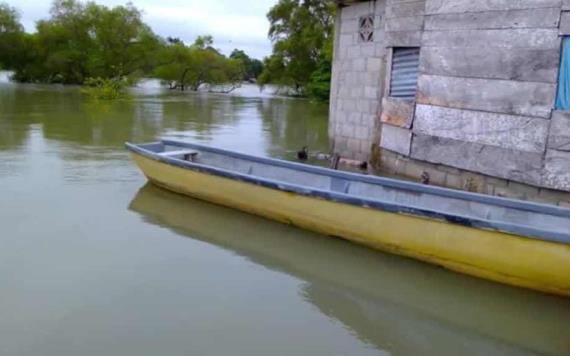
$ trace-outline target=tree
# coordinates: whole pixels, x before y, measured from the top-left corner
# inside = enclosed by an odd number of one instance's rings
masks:
[[[249,81],[256,80],[259,76],[263,70],[263,64],[260,60],[251,58],[242,50],[234,49],[230,55],[230,58],[234,59],[239,60],[244,64],[245,70],[243,80]]]
[[[227,92],[232,90],[239,86],[244,74],[244,67],[242,61],[235,59],[228,59],[213,47],[213,40],[211,36],[200,36],[195,40],[194,45],[188,46],[181,42],[176,41],[170,42],[163,48],[161,56],[162,64],[157,67],[154,73],[157,77],[170,83],[171,88],[176,88],[182,90],[189,89],[195,92],[205,85],[211,89],[215,87],[220,87],[222,91]]]
[[[182,40],[180,38],[176,37],[170,37],[170,36],[166,38],[167,43],[169,44],[173,44],[182,43]]]
[[[154,76],[170,84],[170,88],[174,89],[178,88],[183,91],[185,89],[186,81],[185,79],[187,68],[191,60],[191,49],[185,45],[182,41],[168,41],[167,45],[162,48],[159,57],[161,58],[161,62],[154,71]]]
[[[90,33],[90,21],[86,13],[86,6],[73,0],[55,0],[50,10],[51,19],[38,21],[36,26],[37,32],[32,42],[34,55],[34,62],[16,72],[16,78],[23,81],[59,82],[69,84],[81,84],[89,76],[88,67],[90,49],[94,47],[94,41]]]
[[[322,55],[317,63],[317,69],[310,75],[309,82],[307,85],[307,93],[309,97],[323,101],[328,101],[330,97],[330,92],[332,76],[332,61],[333,45],[332,41],[328,41],[324,46]]]
[[[136,77],[150,70],[156,60],[155,55],[160,44],[159,38],[143,23],[140,11],[131,4],[110,8],[90,2],[84,3],[74,0],[55,0],[52,5],[49,19],[37,21],[37,32],[28,42],[28,53],[32,53],[30,60],[22,66],[16,69],[16,79],[27,81],[57,82],[68,84],[83,84],[86,79],[96,77],[106,78],[127,77]]]
[[[82,2],[78,0],[53,0],[49,18],[37,22],[35,34],[25,34],[19,20],[17,11],[9,6],[0,4],[0,64],[15,70],[14,79],[25,82],[37,82],[87,85],[84,92],[100,97],[118,97],[124,87],[146,74],[154,73],[160,78],[170,83],[173,88],[197,90],[203,87],[213,90],[230,91],[238,87],[245,76],[244,60],[236,58],[228,58],[215,48],[212,36],[199,36],[192,45],[188,46],[178,38],[168,37],[164,39],[159,37],[143,22],[141,12],[130,3],[124,6],[107,7],[91,2]]]
[[[228,93],[241,86],[245,73],[245,69],[242,61],[224,57],[226,56],[218,56],[216,65],[211,70],[208,86],[210,91],[217,91],[225,93]]]
[[[273,43],[273,54],[265,60],[265,67],[259,79],[261,84],[272,83],[291,88],[299,95],[306,95],[311,80],[322,80],[326,75],[313,76],[317,69],[323,72],[330,68],[331,52],[326,50],[329,46],[332,46],[335,5],[332,1],[322,0],[281,0],[271,8],[267,16],[270,22],[269,36]]]
[[[207,49],[212,49],[217,52],[212,46],[213,44],[213,37],[210,35],[205,35],[201,36],[198,36],[195,40],[193,47],[204,50]]]
[[[13,69],[21,59],[25,38],[24,29],[20,22],[20,16],[16,9],[4,3],[0,3],[0,68]]]
[[[118,6],[111,9],[106,7],[93,4],[89,4],[87,8],[88,16],[91,20],[91,32],[96,44],[90,53],[89,62],[91,75],[109,78],[125,76],[132,76],[137,77],[151,70],[156,59],[153,54],[159,48],[159,39],[143,21],[141,12],[130,3],[125,6]]]

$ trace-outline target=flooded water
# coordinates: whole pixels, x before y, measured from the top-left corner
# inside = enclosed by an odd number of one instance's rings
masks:
[[[125,141],[151,141],[161,137],[175,137],[265,156],[294,159],[296,150],[304,145],[324,153],[328,149],[326,105],[260,94],[255,87],[245,88],[231,96],[210,94],[170,93],[148,83],[134,90],[131,101],[99,102],[82,98],[75,87],[0,84],[0,356],[196,355],[570,355],[570,301],[467,277],[411,260],[376,252],[345,242],[167,192],[147,184],[122,147]]]

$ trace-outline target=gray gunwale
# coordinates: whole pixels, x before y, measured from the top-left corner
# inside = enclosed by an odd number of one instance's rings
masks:
[[[190,148],[264,164],[354,181],[358,181],[412,192],[429,194],[521,210],[570,218],[570,210],[554,206],[491,196],[425,185],[394,179],[333,170],[324,168],[270,158],[260,157],[198,144],[173,140],[162,140],[158,142],[142,144],[125,143],[129,150],[151,159],[175,166],[284,191],[293,192],[301,195],[315,197],[332,201],[390,212],[446,221],[452,223],[480,229],[495,230],[515,235],[552,242],[570,244],[570,232],[562,232],[553,231],[497,221],[469,217],[458,214],[402,205],[397,203],[358,197],[352,195],[304,186],[240,173],[200,163],[190,162],[166,156],[162,156],[155,152],[144,148],[145,146],[160,144],[170,146]]]

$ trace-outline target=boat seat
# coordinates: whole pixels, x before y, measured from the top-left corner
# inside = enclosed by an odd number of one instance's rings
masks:
[[[199,152],[195,150],[185,149],[186,150],[168,151],[158,153],[158,155],[166,157],[171,157],[182,156],[184,160],[191,161],[197,156]]]

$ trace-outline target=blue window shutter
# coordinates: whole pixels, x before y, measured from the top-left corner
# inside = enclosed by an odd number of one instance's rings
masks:
[[[561,61],[559,77],[558,90],[556,105],[556,110],[570,110],[570,37],[564,37],[563,40]]]

